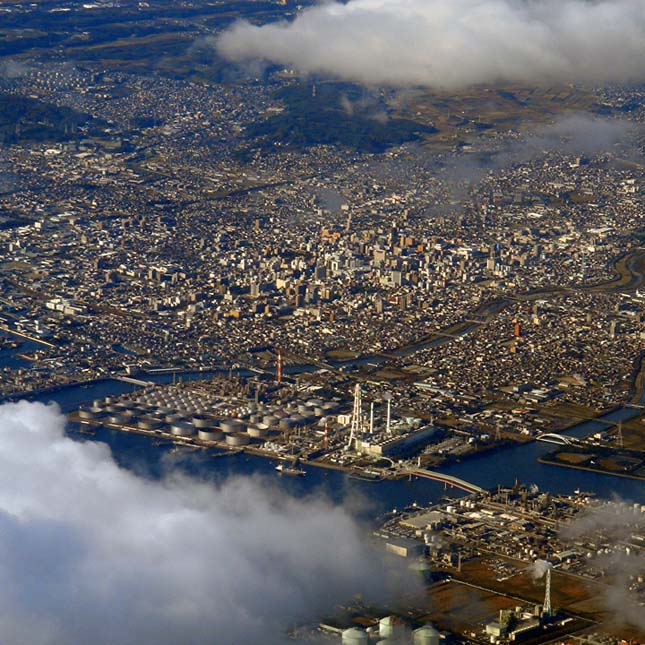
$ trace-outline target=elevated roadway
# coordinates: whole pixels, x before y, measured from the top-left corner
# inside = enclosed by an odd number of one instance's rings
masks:
[[[398,475],[403,476],[409,475],[438,481],[459,489],[463,490],[469,493],[480,493],[485,492],[485,489],[457,477],[443,473],[428,470],[421,468],[413,468],[399,471]]]

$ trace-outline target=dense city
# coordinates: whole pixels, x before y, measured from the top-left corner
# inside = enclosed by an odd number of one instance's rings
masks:
[[[304,6],[284,2],[52,2],[0,6],[0,15],[21,27],[1,28],[0,53],[0,402],[56,401],[66,415],[66,433],[78,443],[142,441],[169,462],[264,464],[284,484],[337,475],[379,497],[379,486],[430,484],[435,498],[379,514],[364,541],[423,581],[423,592],[389,604],[338,598],[333,614],[289,622],[288,642],[439,645],[465,643],[603,645],[643,643],[645,504],[618,499],[621,481],[628,495],[645,479],[645,256],[643,210],[645,86],[616,84],[482,85],[451,94],[431,89],[364,86],[265,62],[238,67],[221,59],[215,37],[241,16],[258,24],[300,16]],[[587,474],[607,482],[599,495],[585,487]]]

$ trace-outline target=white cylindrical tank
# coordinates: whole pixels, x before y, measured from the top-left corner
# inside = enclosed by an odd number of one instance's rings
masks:
[[[214,422],[212,418],[205,417],[200,415],[196,415],[192,417],[192,421],[193,425],[197,428],[207,428],[212,427]]]
[[[95,412],[90,409],[79,409],[78,416],[82,419],[94,419],[98,417],[101,413],[103,411]]]
[[[242,432],[245,427],[243,423],[236,419],[227,419],[220,422],[220,427],[222,431],[228,434],[233,433]]]
[[[230,446],[241,446],[249,444],[250,440],[250,436],[246,433],[237,433],[233,434],[226,434],[226,444]]]
[[[369,639],[368,635],[365,630],[357,627],[347,629],[342,632],[342,645],[368,645]]]
[[[270,427],[274,427],[278,425],[279,421],[278,417],[274,415],[265,415],[263,419],[263,423]]]
[[[269,430],[265,426],[261,425],[249,425],[247,429],[247,433],[248,433],[250,437],[257,438],[263,438],[267,436]]]
[[[176,422],[178,423],[173,423],[170,427],[171,434],[184,437],[193,435],[195,432],[195,428],[191,423],[183,422]]]
[[[202,428],[198,430],[198,438],[203,441],[217,441],[221,440],[223,436],[223,432],[218,429],[204,429]]]
[[[390,615],[384,618],[379,621],[379,636],[382,638],[397,640],[403,640],[407,635],[407,627],[403,621],[399,617]]]
[[[440,637],[439,633],[432,625],[426,624],[413,632],[413,645],[439,645]]]
[[[151,430],[158,429],[161,425],[161,421],[156,419],[150,418],[140,418],[137,424],[139,428],[146,430]]]
[[[279,424],[279,429],[282,430],[289,430],[294,427],[295,424],[293,420],[287,417],[280,419]]]

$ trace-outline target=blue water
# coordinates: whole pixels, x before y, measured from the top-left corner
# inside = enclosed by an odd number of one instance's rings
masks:
[[[7,367],[12,369],[27,368],[31,367],[31,362],[18,356],[19,353],[30,354],[43,347],[34,341],[25,340],[16,348],[7,348],[0,350],[0,368]],[[15,341],[16,337],[9,334],[3,334],[1,331],[0,334]]]
[[[241,454],[214,458],[203,452],[172,454],[169,446],[154,446],[149,438],[100,428],[95,438],[80,434],[71,435],[80,440],[101,440],[110,445],[115,458],[123,466],[149,477],[159,477],[169,470],[179,468],[190,474],[218,481],[233,475],[270,477],[272,482],[297,496],[322,493],[337,501],[345,499],[372,516],[415,503],[426,504],[438,501],[442,496],[459,497],[465,494],[456,489],[445,489],[443,484],[423,479],[371,482],[353,480],[344,473],[308,466],[306,477],[296,478],[278,475],[271,460]],[[569,493],[577,489],[594,492],[602,498],[618,497],[645,504],[645,486],[641,481],[542,464],[537,461],[538,457],[553,449],[551,444],[532,442],[485,453],[442,468],[442,472],[454,475],[485,488],[492,488],[498,485],[512,485],[516,478],[523,483],[534,483],[541,489],[556,493]],[[54,401],[66,412],[93,400],[134,391],[138,386],[113,379],[106,379],[87,385],[75,385],[27,397],[45,403]],[[608,426],[600,422],[591,421],[579,424],[566,433],[580,438]],[[622,408],[604,416],[609,421],[625,420],[638,414],[638,409]],[[162,383],[173,382],[173,374],[145,375],[146,380]],[[181,374],[183,380],[206,379],[211,373]]]

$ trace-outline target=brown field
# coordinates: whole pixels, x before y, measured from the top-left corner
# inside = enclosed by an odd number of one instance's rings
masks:
[[[585,462],[589,460],[593,455],[585,453],[579,453],[559,452],[554,455],[554,458],[560,461],[571,464],[578,465]]]
[[[520,129],[528,124],[543,123],[557,114],[589,110],[594,102],[593,95],[583,90],[572,90],[568,88],[526,88],[518,86],[502,86],[493,88],[486,87],[472,88],[457,94],[446,95],[419,90],[409,93],[407,101],[403,107],[395,110],[397,116],[412,118],[421,123],[434,125],[440,132],[429,136],[426,146],[440,148],[460,142],[469,142],[479,137],[489,137],[497,132]]]
[[[521,571],[515,575],[501,582],[495,581],[496,576],[486,559],[479,559],[465,564],[462,569],[459,578],[471,583],[480,585],[500,593],[507,593],[530,602],[541,603],[544,597],[545,580],[535,580],[526,570],[528,564],[505,558],[499,557],[499,560],[508,561]],[[552,577],[552,602],[554,607],[581,614],[584,618],[601,617],[603,613],[602,596],[603,587],[598,583],[586,580],[554,570]]]

